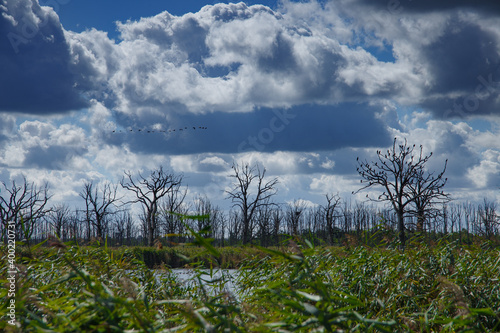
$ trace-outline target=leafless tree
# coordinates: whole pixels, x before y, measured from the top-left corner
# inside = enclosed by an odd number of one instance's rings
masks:
[[[161,227],[165,234],[174,242],[183,242],[182,236],[185,232],[185,228],[180,215],[187,214],[188,208],[184,201],[187,194],[187,187],[183,190],[173,190],[166,194],[164,198],[160,202],[160,207]]]
[[[301,225],[302,216],[306,208],[305,203],[301,200],[296,200],[287,206],[285,219],[287,224],[288,230],[289,235],[294,236],[298,236],[302,231]]]
[[[369,213],[367,208],[365,204],[362,202],[356,202],[352,213],[353,217],[353,222],[358,239],[359,237],[360,239],[361,235],[362,230],[368,230],[369,217]]]
[[[444,170],[436,177],[425,173],[425,166],[432,154],[424,156],[422,147],[421,145],[419,153],[415,153],[415,145],[409,146],[406,140],[402,144],[398,144],[396,139],[394,139],[393,146],[384,153],[377,151],[378,161],[372,162],[360,161],[358,157],[358,165],[357,170],[362,178],[361,182],[363,185],[356,193],[362,190],[373,187],[383,187],[383,193],[376,198],[371,198],[367,195],[372,200],[379,202],[389,202],[392,206],[396,214],[399,236],[402,248],[405,246],[405,224],[404,219],[409,210],[411,205],[415,205],[417,201],[424,207],[428,207],[436,198],[441,196],[441,189],[446,181],[443,182],[442,177],[446,168],[446,163]]]
[[[167,195],[173,191],[180,191],[182,176],[171,173],[166,173],[161,166],[160,168],[152,171],[148,178],[143,177],[140,172],[137,177],[133,177],[131,173],[127,171],[121,181],[121,186],[126,189],[134,193],[136,199],[132,200],[131,203],[140,203],[144,211],[146,239],[149,246],[153,246],[155,238],[158,232],[158,209],[160,199]]]
[[[100,186],[96,185],[91,181],[85,183],[83,189],[80,193],[80,195],[85,201],[88,226],[93,225],[95,232],[95,236],[99,239],[104,237],[107,230],[107,225],[109,216],[115,213],[115,209],[120,198],[117,197],[117,185],[113,186],[109,183],[105,183]]]
[[[250,167],[248,163],[240,165],[234,163],[232,167],[234,174],[230,175],[234,180],[232,189],[226,192],[233,203],[233,207],[238,207],[241,213],[242,222],[243,244],[249,243],[252,238],[252,234],[254,225],[254,215],[260,207],[272,205],[270,198],[277,193],[276,187],[278,179],[274,178],[266,182],[264,181],[266,170],[265,168],[261,170],[259,166]]]
[[[480,231],[484,236],[488,238],[494,235],[498,230],[497,230],[500,225],[496,211],[496,204],[484,198],[483,204],[478,207],[478,221],[480,221]]]
[[[414,200],[413,205],[409,208],[409,213],[417,217],[417,224],[416,228],[418,233],[424,231],[424,223],[429,218],[436,218],[443,210],[435,206],[444,205],[451,200],[450,199],[449,194],[444,193],[442,189],[445,185],[448,179],[443,177],[447,166],[447,159],[443,169],[439,174],[435,175],[432,173],[428,172],[423,168],[417,168],[415,171],[414,179],[409,185],[411,195]],[[432,156],[432,152],[431,152],[428,157]]]
[[[283,218],[283,214],[281,209],[280,208],[276,208],[272,210],[272,237],[274,241],[274,244],[279,244],[280,240],[281,227]]]
[[[223,244],[225,232],[224,228],[226,223],[225,217],[223,211],[219,207],[212,204],[210,200],[207,196],[199,196],[195,202],[195,209],[196,215],[205,217],[194,220],[194,230],[197,231],[207,230],[210,231],[204,235],[215,239],[220,241],[220,244]]]
[[[271,240],[272,230],[272,210],[270,206],[265,206],[258,209],[257,214],[257,225],[258,227],[257,234],[260,241],[260,245],[265,247],[269,245]]]
[[[21,185],[17,185],[15,181],[12,181],[12,186],[8,187],[3,181],[2,184],[5,191],[0,192],[0,220],[6,231],[10,220],[15,222],[17,236],[25,239],[29,243],[33,233],[35,224],[51,210],[46,207],[47,203],[50,198],[47,182],[42,188],[38,188],[33,182],[29,184],[24,176],[23,181]]]
[[[51,227],[56,237],[63,239],[67,238],[67,234],[66,229],[68,227],[70,220],[71,209],[68,205],[63,203],[64,204],[59,204],[53,207],[53,209],[47,215],[47,220]]]
[[[336,222],[340,216],[338,212],[337,212],[341,199],[338,195],[332,195],[326,194],[326,198],[327,202],[326,206],[322,207],[324,215],[324,219],[326,224],[327,233],[329,238],[330,245],[333,245],[334,243],[335,234],[337,229]]]
[[[195,201],[195,212],[200,218],[193,220],[194,224],[193,227],[194,231],[199,232],[205,231],[208,232],[205,236],[212,237],[214,229],[213,221],[213,215],[215,208],[207,197],[199,196]]]
[[[131,213],[127,209],[115,214],[113,221],[114,226],[114,230],[113,237],[116,243],[122,245],[126,244],[131,245],[131,239],[134,235],[134,231],[135,227],[133,221]]]
[[[231,210],[229,213],[228,223],[229,239],[229,244],[232,245],[236,244],[241,235],[241,225],[240,220],[241,222],[240,211],[238,210]]]

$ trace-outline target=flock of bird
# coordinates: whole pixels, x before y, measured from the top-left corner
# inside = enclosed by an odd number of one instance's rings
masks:
[[[113,130],[112,133],[122,133],[131,132],[152,133],[168,133],[186,131],[193,129],[191,130],[205,130],[208,128],[205,126],[189,126],[191,127],[186,127],[175,129],[162,130],[158,129],[130,129],[132,128],[126,129]]]

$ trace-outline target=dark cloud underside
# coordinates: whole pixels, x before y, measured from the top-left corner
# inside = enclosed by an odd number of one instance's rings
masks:
[[[134,151],[141,152],[175,154],[188,154],[204,152],[234,153],[252,151],[270,152],[277,151],[326,151],[349,147],[379,146],[389,144],[391,139],[383,123],[374,116],[376,109],[362,104],[345,103],[337,106],[302,105],[287,109],[260,109],[250,113],[223,113],[219,112],[202,115],[188,115],[180,116],[175,120],[175,124],[163,124],[163,129],[176,129],[175,133],[147,132],[149,124],[139,123],[131,123],[126,120],[122,123],[124,129],[122,133],[104,133],[109,143],[117,145],[125,144]],[[201,131],[198,126],[208,127]],[[128,129],[134,129],[131,133]]]
[[[70,56],[69,48],[64,36],[61,24],[51,10],[41,8],[35,0],[30,1],[24,0],[19,2],[8,1],[0,18],[0,30],[2,34],[0,41],[0,111],[10,111],[37,114],[43,114],[63,112],[82,108],[88,105],[76,87],[77,83],[77,75],[70,70],[72,60]],[[33,16],[38,18],[39,22],[33,21]]]
[[[357,3],[369,5],[378,9],[399,10],[404,10],[407,12],[429,12],[443,10],[448,10],[460,8],[472,8],[481,10],[487,12],[494,13],[492,12],[500,13],[500,2],[488,0],[442,0],[438,1],[434,0],[420,0],[416,1],[408,0],[356,0]]]

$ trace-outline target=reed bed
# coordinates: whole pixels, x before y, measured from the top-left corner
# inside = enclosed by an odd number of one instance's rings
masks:
[[[209,258],[212,267],[221,267],[222,252],[205,243],[193,257],[184,256],[191,267],[195,267],[194,284],[185,285],[164,265],[160,277],[139,258],[132,248],[118,251],[102,247],[70,247],[20,254],[16,260],[19,271],[16,282],[16,327],[6,321],[8,298],[6,289],[0,289],[0,330],[10,332],[292,332],[500,332],[500,252],[486,245],[463,248],[453,243],[434,246],[415,246],[403,252],[397,249],[360,247],[316,248],[306,241],[302,244],[292,243],[287,249],[249,249],[247,260],[238,262],[237,295],[225,289],[226,278],[207,279],[197,267],[197,257]],[[7,266],[0,267],[0,283],[7,285]],[[3,261],[7,260],[5,248],[1,252]],[[246,249],[234,249],[240,256]]]

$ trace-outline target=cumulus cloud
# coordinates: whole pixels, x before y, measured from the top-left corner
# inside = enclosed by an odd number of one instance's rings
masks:
[[[496,185],[500,184],[500,151],[488,150],[483,153],[483,157],[480,163],[472,168],[468,170],[467,177],[474,183],[476,187],[486,189],[492,185]]]
[[[0,30],[2,34],[0,41],[0,70],[2,74],[0,78],[0,111],[19,112],[35,114],[43,114],[63,112],[80,109],[88,105],[83,95],[84,91],[79,85],[80,81],[78,75],[72,70],[72,60],[62,26],[56,13],[49,7],[41,7],[37,0],[1,0],[0,5]]]
[[[0,0],[0,30],[8,36],[0,41],[0,98],[0,151],[0,165],[16,172],[39,170],[38,176],[54,180],[58,176],[81,185],[83,179],[121,178],[124,170],[145,171],[163,165],[185,175],[186,181],[198,191],[219,195],[233,161],[259,162],[266,167],[270,176],[281,176],[280,190],[288,200],[341,191],[348,193],[356,189],[356,157],[373,159],[376,149],[390,146],[395,136],[423,145],[425,152],[434,151],[428,170],[440,170],[447,158],[450,189],[485,188],[498,181],[498,128],[480,129],[465,121],[473,116],[496,121],[500,108],[500,28],[497,5],[484,1],[433,2],[427,1],[281,1],[275,10],[261,5],[249,6],[243,3],[209,5],[194,13],[176,16],[165,11],[155,16],[116,24],[121,35],[114,41],[105,32],[92,29],[79,33],[64,30],[52,8],[40,6],[36,0]],[[36,114],[38,118],[17,118],[11,112]],[[47,117],[47,113],[66,113],[65,117]],[[78,114],[67,111],[82,109]]]
[[[500,108],[500,34],[498,29],[491,26],[498,26],[498,16],[492,16],[492,10],[498,10],[498,5],[491,6],[489,2],[477,2],[467,1],[436,3],[424,2],[425,4],[402,1],[376,2],[357,1],[346,5],[343,12],[354,20],[353,27],[356,37],[364,47],[374,47],[385,48],[394,55],[394,63],[403,68],[400,84],[409,87],[401,94],[393,90],[393,99],[404,105],[418,105],[433,112],[435,116],[441,119],[466,118],[473,116],[494,114],[498,116]]]
[[[400,95],[412,95],[414,81],[424,81],[403,64],[382,62],[365,50],[348,44],[345,36],[325,35],[325,29],[312,22],[292,20],[285,15],[260,5],[247,7],[244,3],[234,4],[220,4],[205,7],[197,13],[191,13],[178,17],[165,12],[136,22],[130,21],[118,24],[122,40],[118,43],[109,40],[105,34],[94,30],[79,34],[67,33],[75,65],[85,73],[85,82],[94,82],[94,89],[103,84],[100,91],[118,111],[130,114],[150,113],[154,112],[165,115],[180,113],[233,112],[243,111],[248,112],[261,107],[288,107],[309,103],[335,103],[368,101]],[[283,12],[294,12],[291,8],[299,5],[288,3]]]
[[[79,33],[65,32],[58,21],[57,15],[48,7],[40,7],[35,0],[24,0],[16,4],[4,0],[2,24],[13,33],[25,33],[28,23],[37,33],[29,38],[29,43],[14,44],[25,51],[19,54],[3,52],[11,68],[33,56],[34,50],[43,51],[52,62],[64,67],[50,67],[51,63],[29,62],[39,73],[45,69],[58,75],[37,75],[29,92],[47,98],[64,97],[52,111],[83,107],[82,92],[127,115],[156,114],[167,118],[176,114],[218,112],[249,112],[258,108],[290,107],[310,103],[331,104],[383,100],[393,100],[403,104],[417,103],[440,116],[457,117],[470,113],[478,114],[497,113],[499,104],[500,78],[500,29],[492,28],[494,21],[483,9],[491,7],[481,2],[474,6],[468,0],[457,4],[435,5],[440,12],[425,13],[430,5],[400,4],[401,9],[395,12],[382,6],[379,11],[368,10],[382,5],[360,1],[340,5],[328,2],[322,5],[315,1],[306,3],[282,2],[276,11],[261,5],[248,6],[243,3],[206,6],[196,13],[174,16],[167,12],[135,21],[119,22],[120,41],[109,40],[106,33],[94,29]],[[373,50],[374,46],[386,48],[393,59],[379,59]],[[40,83],[40,77],[50,77],[51,84]],[[50,104],[38,103],[38,109],[48,110]],[[25,98],[15,108],[22,109],[21,104],[35,102]],[[14,84],[10,89],[16,89],[18,100],[21,89]],[[21,74],[18,82],[27,81]],[[460,114],[455,104],[464,111]]]
[[[68,168],[72,168],[78,170],[88,169],[90,167],[83,157],[88,150],[86,142],[86,136],[83,129],[74,125],[64,124],[57,127],[50,122],[35,121],[27,120],[20,125],[18,131],[9,138],[13,143],[8,145],[4,151],[0,151],[0,164],[11,167],[15,167],[38,168],[52,170],[60,170]]]

